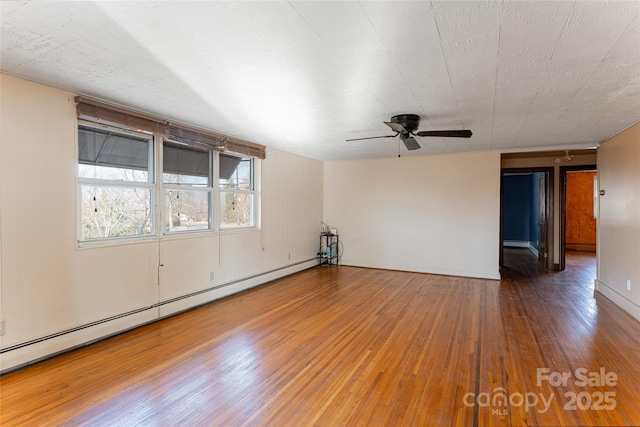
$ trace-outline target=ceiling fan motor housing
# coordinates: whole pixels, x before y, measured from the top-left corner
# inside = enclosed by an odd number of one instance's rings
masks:
[[[397,123],[403,126],[409,133],[413,133],[414,131],[418,129],[420,121],[420,116],[413,114],[403,114],[401,115],[396,115],[391,118],[391,123]]]

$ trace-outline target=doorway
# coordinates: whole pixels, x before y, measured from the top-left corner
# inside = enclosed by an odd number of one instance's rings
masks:
[[[521,248],[529,251],[535,256],[540,267],[544,269],[554,270],[553,243],[553,207],[554,167],[538,167],[536,168],[503,168],[501,172],[500,223],[500,253],[499,260],[500,268],[504,267],[505,257],[505,248]]]
[[[596,189],[596,165],[585,165],[583,166],[569,166],[560,168],[560,180],[559,193],[561,226],[560,231],[560,245],[559,270],[566,270],[566,250],[585,252],[595,255],[596,247],[596,222],[597,209],[594,202]]]

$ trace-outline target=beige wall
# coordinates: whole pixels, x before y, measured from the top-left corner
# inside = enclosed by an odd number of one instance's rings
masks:
[[[33,340],[127,313],[126,316],[0,354],[0,371],[86,342],[265,282],[314,265],[322,215],[322,162],[270,149],[261,165],[262,201],[262,230],[210,233],[187,237],[162,237],[137,243],[77,248],[76,121],[73,94],[0,74],[1,104],[0,157],[0,220],[1,224],[0,301],[0,319],[6,320],[6,334],[0,337],[0,348],[5,350]],[[169,299],[192,294],[188,297],[166,304]]]
[[[344,245],[343,264],[351,265],[495,279],[499,279],[500,154],[492,152],[415,157],[377,159],[324,163],[324,176],[325,222],[338,229]]]
[[[76,241],[76,122],[72,94],[0,74],[0,320],[6,321],[6,334],[0,337],[0,350],[112,317],[110,321],[0,354],[0,371],[271,280],[314,264],[317,247],[321,219],[337,228],[344,243],[343,260],[346,264],[498,279],[500,165],[500,153],[473,153],[325,163],[270,149],[262,166],[262,230],[158,239],[132,244],[78,249]],[[597,155],[601,188],[608,192],[600,202],[597,290],[640,319],[640,124],[603,143]],[[553,158],[503,161],[502,167],[555,166]],[[575,157],[571,164],[593,164],[596,159]],[[166,300],[187,295],[191,296],[165,305]],[[626,291],[626,279],[631,280],[631,291]]]
[[[598,239],[598,277],[596,283],[596,289],[627,311],[640,321],[640,123],[601,144],[598,150],[598,172],[600,189],[605,191],[605,195],[599,198]],[[627,291],[627,280],[631,281],[631,289]]]

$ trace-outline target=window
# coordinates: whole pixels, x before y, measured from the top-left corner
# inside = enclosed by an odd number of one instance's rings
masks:
[[[218,173],[220,193],[220,229],[251,227],[256,225],[256,212],[255,207],[256,201],[254,159],[247,157],[241,157],[221,153],[219,156],[219,164]]]
[[[211,229],[212,224],[212,175],[211,171],[212,157],[212,152],[192,148],[172,141],[164,141],[163,146],[163,182],[165,202],[164,219],[166,233]]]
[[[83,241],[108,238],[141,236],[154,234],[153,207],[153,137],[147,133],[116,130],[105,127],[94,127],[81,124],[78,128],[78,177],[80,201],[80,222],[79,239]]]
[[[170,120],[80,97],[75,97],[78,122],[78,190],[79,206],[78,241],[82,244],[96,241],[138,238],[145,235],[158,238],[163,235],[202,231],[214,231],[255,227],[259,222],[259,183],[256,178],[260,163],[256,159],[266,159],[266,147],[229,136],[176,123]]]

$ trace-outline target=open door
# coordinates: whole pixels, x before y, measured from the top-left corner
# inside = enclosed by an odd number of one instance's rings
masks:
[[[531,208],[527,211],[530,215],[527,225],[527,233],[529,240],[529,247],[534,247],[537,252],[538,262],[542,268],[554,270],[554,238],[553,229],[554,223],[553,219],[554,199],[554,167],[532,167],[528,168],[501,168],[500,214],[500,242],[499,263],[500,267],[504,267],[505,225],[507,218],[513,218],[505,212],[505,206],[512,202],[505,200],[506,177],[510,175],[532,175],[530,182],[531,187],[529,191],[527,200],[531,202]],[[521,242],[510,241],[511,237],[506,237],[510,245]]]
[[[583,165],[560,167],[560,191],[559,195],[561,224],[560,224],[559,267],[561,271],[565,269],[566,265],[567,233],[567,193],[568,189],[567,184],[567,174],[571,172],[591,172],[596,173],[597,169],[596,165]],[[583,190],[586,199],[590,196],[593,198],[593,190]],[[593,243],[592,247],[587,249],[596,250],[594,237],[590,243]],[[595,233],[596,222],[594,218],[592,224],[594,235]],[[568,243],[575,243],[573,237]],[[586,228],[581,225],[580,229],[584,230]],[[595,216],[595,208],[592,216]],[[580,244],[580,238],[576,241]],[[586,193],[591,191],[591,195]],[[585,249],[583,246],[579,249]]]
[[[547,224],[548,220],[547,215],[547,183],[546,174],[542,173],[539,177],[538,188],[538,206],[539,208],[537,226],[538,224],[538,264],[542,267],[547,268],[548,254],[548,241]]]

